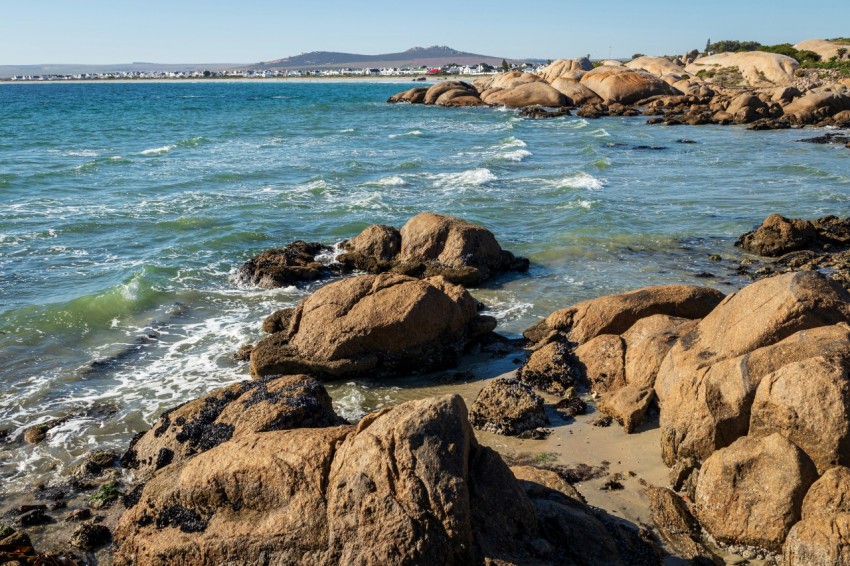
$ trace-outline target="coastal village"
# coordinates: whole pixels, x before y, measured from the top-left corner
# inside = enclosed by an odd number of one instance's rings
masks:
[[[124,71],[89,73],[30,75],[16,75],[2,80],[22,82],[109,80],[140,80],[221,79],[269,79],[313,77],[401,77],[456,76],[472,76],[493,75],[504,72],[505,68],[499,68],[483,63],[475,65],[464,65],[450,64],[437,67],[375,67],[355,68],[351,67],[319,69],[238,69],[218,71],[205,70],[183,71]],[[507,70],[537,73],[545,68],[545,64],[524,63],[518,64],[509,64]]]

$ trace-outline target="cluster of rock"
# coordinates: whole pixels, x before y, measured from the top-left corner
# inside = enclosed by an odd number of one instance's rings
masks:
[[[245,283],[266,288],[271,288],[312,281],[356,270],[377,274],[389,272],[414,277],[426,278],[440,275],[450,282],[470,286],[478,285],[503,272],[528,270],[529,263],[527,259],[515,256],[501,247],[492,233],[484,228],[455,217],[431,213],[422,213],[410,219],[400,230],[386,225],[371,225],[355,237],[340,244],[342,253],[337,254],[332,246],[296,241],[284,248],[267,250],[246,262],[239,270],[239,279]]]
[[[387,101],[429,104],[440,106],[505,106],[510,108],[541,107],[578,107],[577,116],[585,117],[649,115],[651,124],[750,124],[751,129],[772,129],[814,124],[850,127],[850,84],[836,82],[826,85],[818,83],[801,89],[794,86],[799,68],[797,61],[784,55],[756,51],[741,53],[725,53],[698,58],[686,65],[660,57],[639,57],[625,64],[609,60],[595,68],[586,58],[554,61],[538,75],[516,71],[479,79],[470,84],[459,81],[444,81],[429,87],[417,87],[393,96]],[[532,117],[549,117],[568,114],[567,112],[551,113],[541,111],[527,114]]]
[[[598,396],[598,407],[621,422],[628,432],[639,425],[649,406],[657,399],[663,460],[671,469],[673,487],[684,491],[700,524],[719,542],[753,546],[784,553],[786,564],[848,564],[847,510],[842,502],[850,500],[844,467],[850,462],[850,293],[816,271],[788,273],[760,281],[724,298],[716,291],[693,287],[657,287],[596,299],[554,313],[525,333],[535,348],[520,375],[532,374],[538,383],[542,375],[561,380],[579,367]],[[822,235],[838,221],[828,219],[817,224]]]
[[[637,529],[627,529],[589,510],[575,490],[555,473],[526,467],[509,468],[495,452],[476,443],[462,398],[455,395],[410,402],[365,416],[356,426],[344,424],[332,411],[327,393],[317,381],[305,376],[287,376],[262,382],[248,382],[224,388],[163,415],[134,445],[123,462],[134,467],[140,482],[117,526],[115,564],[173,563],[178,564],[314,564],[318,563],[455,564],[627,564],[635,554],[655,555],[657,550],[641,540]]]
[[[773,213],[758,228],[741,236],[736,245],[753,254],[776,259],[764,265],[754,272],[757,277],[771,276],[777,273],[818,270],[825,272],[831,278],[850,291],[850,218],[841,218],[834,216],[826,216],[815,220],[789,219]]]

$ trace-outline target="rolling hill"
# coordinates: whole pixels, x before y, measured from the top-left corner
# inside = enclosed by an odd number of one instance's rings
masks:
[[[462,65],[484,63],[496,66],[502,63],[503,58],[459,51],[446,46],[432,46],[427,48],[415,47],[402,52],[373,55],[320,51],[312,52],[286,58],[263,62],[251,67],[257,69],[308,69],[350,67],[356,68],[373,67],[432,67],[455,63]],[[508,58],[509,62],[515,61]]]

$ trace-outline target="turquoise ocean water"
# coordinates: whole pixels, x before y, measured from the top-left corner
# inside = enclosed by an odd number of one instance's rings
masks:
[[[164,409],[221,385],[247,377],[247,367],[231,358],[240,345],[258,340],[262,317],[305,296],[310,289],[258,290],[237,285],[233,275],[242,262],[262,250],[298,239],[335,243],[376,222],[399,226],[417,212],[434,211],[460,216],[489,227],[505,247],[532,260],[532,270],[526,276],[510,276],[474,292],[500,320],[499,331],[514,336],[538,318],[581,299],[652,284],[672,283],[711,284],[729,292],[742,283],[707,256],[741,257],[732,242],[772,212],[805,217],[850,213],[850,153],[845,148],[795,143],[815,131],[750,132],[738,127],[646,127],[644,118],[524,120],[514,112],[495,109],[449,109],[384,103],[388,96],[409,87],[410,83],[274,83],[189,83],[0,85],[0,432],[0,494],[19,492],[57,470],[60,474],[93,447],[120,449]],[[35,448],[19,441],[25,427],[55,418],[68,418]],[[336,388],[340,411],[354,417],[370,407],[356,406],[358,384]]]

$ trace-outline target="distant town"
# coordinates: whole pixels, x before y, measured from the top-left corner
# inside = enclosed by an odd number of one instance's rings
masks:
[[[388,67],[300,69],[253,69],[170,71],[124,71],[66,74],[18,75],[0,80],[1,81],[30,82],[37,81],[135,80],[226,79],[258,79],[320,77],[427,77],[464,75],[463,76],[489,75],[510,70],[519,70],[527,72],[539,72],[546,64],[524,63],[520,64],[503,62],[503,66],[495,66],[484,63],[476,65],[464,65],[450,64],[439,67]]]

